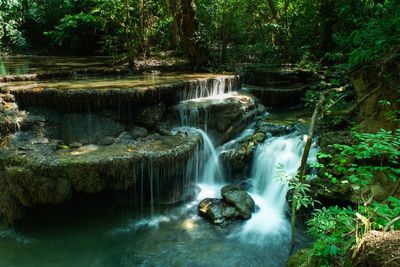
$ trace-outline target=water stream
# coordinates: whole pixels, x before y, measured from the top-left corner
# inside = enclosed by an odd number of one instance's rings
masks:
[[[216,227],[198,216],[196,210],[197,202],[206,197],[219,197],[219,190],[225,184],[226,174],[219,160],[220,156],[236,142],[253,133],[253,129],[247,129],[236,138],[218,148],[214,146],[206,131],[194,128],[180,128],[179,130],[193,131],[201,136],[203,145],[188,163],[188,175],[202,188],[197,199],[174,208],[152,204],[146,207],[132,205],[126,206],[117,201],[99,201],[90,197],[76,205],[72,203],[51,209],[43,208],[12,228],[0,227],[0,266],[169,266],[283,266],[287,257],[290,244],[290,227],[286,214],[286,201],[287,185],[276,179],[279,170],[278,166],[287,173],[294,174],[299,164],[304,144],[303,137],[297,133],[268,139],[258,147],[251,168],[250,177],[253,187],[250,193],[260,209],[251,219],[243,223],[235,223],[226,228]],[[200,84],[198,90],[194,90],[192,95],[185,96],[184,99],[194,99],[207,96],[218,99],[233,87],[223,79],[216,79],[212,87]],[[154,196],[153,181],[161,174],[151,171],[150,176],[150,197]],[[188,113],[190,118],[182,119],[182,123],[188,126],[195,120],[196,109]],[[306,238],[300,232],[297,237],[300,246],[305,244]],[[119,194],[116,199],[122,199]]]

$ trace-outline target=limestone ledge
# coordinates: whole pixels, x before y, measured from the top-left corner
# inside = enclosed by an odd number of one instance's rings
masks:
[[[3,147],[0,152],[0,195],[0,212],[10,221],[21,218],[24,214],[24,210],[36,204],[59,204],[67,201],[72,198],[74,192],[92,193],[110,190],[117,190],[131,188],[141,181],[147,185],[150,178],[154,190],[171,185],[182,187],[191,181],[185,181],[191,178],[188,169],[188,165],[201,143],[200,136],[193,134],[179,133],[175,135],[167,136],[148,137],[127,145],[115,144],[106,146],[90,145],[83,146],[76,149],[66,148],[60,148],[58,144],[53,141],[45,139],[30,139],[28,143],[18,143]]]
[[[212,93],[212,88],[219,85],[221,79],[225,81],[223,91],[234,90],[239,87],[239,76],[235,75],[191,74],[185,74],[179,75],[175,74],[170,76],[155,77],[155,81],[151,81],[130,80],[130,79],[119,81],[116,84],[101,82],[97,80],[91,82],[86,80],[76,81],[66,81],[62,83],[56,81],[52,82],[36,83],[29,82],[25,83],[11,83],[0,85],[0,93],[10,93],[14,95],[20,108],[30,107],[32,106],[53,108],[58,111],[63,112],[94,111],[108,109],[117,109],[121,111],[131,111],[134,107],[153,105],[162,102],[168,105],[172,105],[184,100],[200,97],[205,97]]]

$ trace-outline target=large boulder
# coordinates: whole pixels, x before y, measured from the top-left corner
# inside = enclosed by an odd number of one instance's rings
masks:
[[[250,219],[252,215],[252,214],[255,210],[255,203],[254,201],[249,194],[245,191],[244,191],[240,185],[227,185],[221,189],[221,194],[224,200],[229,204],[230,204],[235,207],[240,217],[244,219]]]
[[[209,97],[183,101],[174,108],[176,114],[180,119],[182,124],[186,126],[192,126],[200,128],[206,131],[212,137],[216,144],[222,144],[229,140],[234,136],[244,130],[249,121],[253,119],[257,115],[264,111],[264,107],[252,96],[235,92],[229,94],[221,95],[214,97]]]
[[[251,197],[244,189],[243,184],[237,185],[230,185],[224,186],[221,190],[222,199],[214,198],[208,198],[204,199],[199,203],[198,208],[199,215],[204,217],[210,220],[214,224],[221,225],[225,225],[235,219],[250,219],[256,207],[254,200]]]
[[[221,199],[211,198],[206,198],[201,201],[198,206],[198,211],[200,215],[209,219],[212,223],[217,224],[223,224],[225,221],[223,214],[222,202]]]

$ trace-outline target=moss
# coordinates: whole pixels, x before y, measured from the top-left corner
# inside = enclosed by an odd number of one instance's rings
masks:
[[[310,250],[308,249],[304,249],[296,252],[296,253],[289,257],[289,258],[286,264],[286,267],[314,267],[320,266],[319,264],[311,259],[310,258],[308,254],[309,254]]]
[[[11,166],[6,168],[4,172],[0,176],[0,183],[1,187],[0,192],[0,210],[5,216],[8,221],[21,218],[25,207],[31,207],[36,204],[46,203],[51,204],[57,204],[62,203],[71,198],[72,194],[72,188],[69,181],[61,178],[57,179],[44,177],[35,175],[31,169],[23,166]]]
[[[104,191],[126,189],[135,185],[138,179],[143,178],[144,183],[148,183],[149,177],[155,178],[155,194],[164,191],[166,185],[184,184],[188,176],[187,165],[202,139],[197,135],[190,136],[179,135],[175,136],[163,136],[153,137],[131,145],[122,145],[98,146],[90,145],[74,149],[53,150],[48,144],[40,144],[29,149],[22,149],[11,144],[0,151],[0,181],[0,212],[10,221],[21,218],[25,209],[38,204],[58,204],[68,201],[72,196],[74,192],[93,193]]]

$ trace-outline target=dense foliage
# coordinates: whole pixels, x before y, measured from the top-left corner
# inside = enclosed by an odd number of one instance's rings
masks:
[[[393,61],[398,60],[399,26],[399,5],[397,1],[389,0],[362,1],[304,0],[251,1],[245,0],[197,0],[193,1],[171,0],[160,1],[148,0],[86,0],[82,1],[68,0],[5,0],[0,3],[0,43],[2,52],[19,53],[50,53],[80,55],[94,54],[111,55],[131,54],[132,57],[149,54],[151,50],[185,49],[182,34],[182,3],[189,2],[197,6],[196,12],[201,26],[195,34],[194,39],[207,47],[213,59],[214,64],[241,62],[251,62],[310,61],[327,63],[347,61],[347,56],[350,52],[350,64],[355,65],[374,60]]]
[[[316,240],[308,254],[307,261],[320,265],[340,265],[341,260],[351,258],[350,252],[361,240],[363,235],[372,230],[400,230],[400,199],[396,197],[400,184],[400,164],[399,160],[400,152],[400,129],[393,133],[382,129],[376,134],[353,132],[355,143],[351,145],[335,144],[331,147],[336,151],[337,155],[322,153],[318,155],[319,160],[328,164],[316,163],[315,167],[322,169],[321,175],[327,177],[334,184],[344,184],[349,185],[357,201],[355,207],[343,207],[333,206],[315,210],[313,216],[307,223],[309,227],[308,231]],[[385,189],[375,190],[370,186],[376,185],[378,179],[384,180],[386,184],[393,184]]]
[[[347,72],[365,66],[372,66],[383,77],[400,72],[400,1],[394,0],[143,0],[0,0],[0,54],[20,54],[109,55],[128,59],[130,66],[135,69],[135,59],[149,56],[156,51],[174,50],[179,55],[187,54],[193,62],[198,60],[199,54],[193,53],[193,49],[198,50],[204,49],[202,62],[222,68],[240,63],[266,63],[295,62],[302,66],[316,70],[325,64]],[[351,207],[334,206],[317,208],[307,223],[309,234],[316,240],[307,255],[307,261],[316,265],[339,265],[366,232],[372,229],[381,230],[400,229],[400,201],[398,197],[400,170],[400,131],[388,131],[383,129],[375,133],[352,132],[354,144],[335,144],[330,147],[334,153],[320,153],[316,167],[320,169],[319,176],[328,179],[331,184],[348,185],[359,201]],[[312,189],[309,183],[295,179],[289,179],[291,189],[297,193],[296,209],[314,207],[318,202],[310,197]],[[344,81],[337,78],[322,82],[309,91],[306,97],[313,106],[318,101],[321,90],[326,91],[335,87],[347,88]],[[347,105],[344,100],[354,93],[331,90],[327,97],[327,113]],[[378,176],[394,187],[392,191],[378,197],[372,188]],[[399,109],[387,113],[388,120],[399,120]],[[382,107],[394,104],[385,99],[380,99]]]

